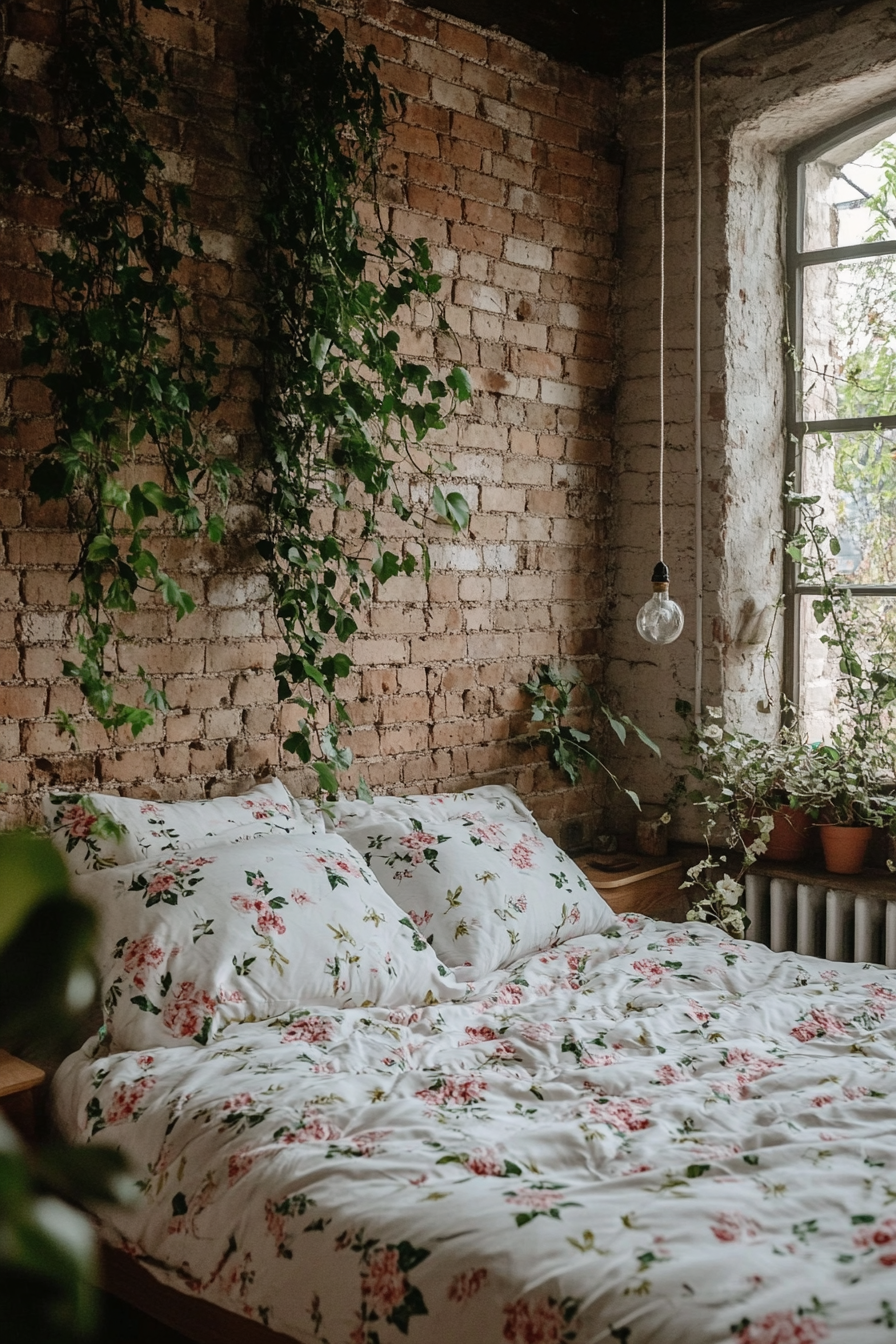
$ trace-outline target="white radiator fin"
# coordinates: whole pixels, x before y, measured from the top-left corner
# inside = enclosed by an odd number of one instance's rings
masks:
[[[896,969],[896,900],[860,895],[825,885],[801,883],[794,880],[751,874],[746,877],[746,909],[751,922],[747,937],[779,951],[791,951],[838,961],[870,962]]]

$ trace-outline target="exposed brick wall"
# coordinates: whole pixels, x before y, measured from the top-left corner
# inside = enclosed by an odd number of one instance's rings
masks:
[[[599,788],[564,789],[540,756],[510,742],[526,722],[517,686],[539,658],[568,657],[600,681],[600,631],[605,611],[613,342],[611,303],[618,175],[613,148],[615,92],[609,83],[555,63],[511,40],[390,0],[344,0],[323,14],[355,43],[373,41],[382,56],[382,80],[408,97],[388,153],[382,193],[396,234],[427,237],[477,395],[441,438],[474,511],[468,537],[433,536],[433,578],[395,578],[377,597],[352,650],[358,669],[349,686],[358,768],[374,788],[391,791],[452,788],[498,778],[514,781],[555,831],[569,841],[591,826]],[[196,614],[176,626],[166,610],[149,603],[132,619],[134,641],[118,650],[125,673],[141,663],[164,681],[173,711],[140,739],[109,742],[95,724],[82,719],[78,748],[57,736],[53,713],[79,710],[78,690],[61,679],[61,660],[68,653],[67,577],[77,546],[58,505],[40,509],[24,485],[37,451],[53,438],[47,395],[17,356],[27,303],[47,303],[50,290],[34,249],[51,245],[60,206],[41,163],[33,164],[30,189],[2,202],[0,214],[0,365],[3,435],[0,441],[0,766],[10,818],[24,815],[47,784],[59,782],[185,797],[227,790],[273,769],[299,790],[309,781],[281,749],[293,710],[277,708],[270,668],[278,643],[251,549],[259,518],[246,503],[230,510],[235,532],[222,550],[170,540],[166,559],[200,604]],[[177,13],[146,16],[170,85],[152,131],[171,173],[188,184],[209,258],[188,268],[201,325],[221,346],[224,371],[211,436],[249,460],[253,447],[252,281],[246,266],[254,186],[236,100],[244,86],[247,16],[240,0],[180,0]],[[4,70],[12,96],[43,117],[44,150],[52,150],[53,108],[42,75],[57,34],[56,0],[24,0],[5,9]],[[430,356],[431,338],[422,327],[404,333],[405,348]]]
[[[707,56],[703,69],[703,440],[704,702],[724,706],[727,719],[765,737],[777,727],[777,714],[764,711],[779,687],[780,662],[767,666],[763,651],[782,581],[781,498],[784,470],[784,307],[782,214],[785,151],[838,122],[891,100],[896,63],[896,39],[891,6],[881,0],[848,12],[830,11],[741,36]],[[620,133],[627,160],[620,223],[620,386],[615,430],[614,515],[612,537],[614,612],[607,642],[608,690],[643,708],[643,725],[663,748],[663,760],[625,757],[633,785],[645,799],[661,801],[681,763],[675,696],[695,700],[694,232],[695,201],[693,49],[670,53],[667,176],[668,305],[666,330],[667,450],[666,557],[672,571],[672,590],[685,611],[685,630],[678,643],[656,650],[637,638],[635,614],[647,597],[657,548],[660,59],[647,57],[628,66],[620,103]],[[695,836],[694,818],[679,810],[678,834]]]

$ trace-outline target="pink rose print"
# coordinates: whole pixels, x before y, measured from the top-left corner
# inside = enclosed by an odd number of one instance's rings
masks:
[[[341,1131],[329,1122],[323,1120],[316,1116],[306,1116],[302,1127],[294,1131],[289,1131],[280,1136],[280,1142],[284,1144],[300,1144],[313,1141],[326,1142],[333,1142],[341,1137]]]
[[[384,1247],[376,1251],[371,1257],[367,1267],[367,1274],[362,1277],[362,1295],[369,1300],[371,1307],[381,1316],[386,1316],[402,1303],[409,1290],[408,1282],[399,1267],[397,1250]]]
[[[378,1152],[381,1142],[392,1134],[391,1128],[383,1130],[370,1130],[353,1137],[350,1141],[352,1148],[362,1156],[369,1157]]]
[[[200,1035],[205,1024],[205,1019],[213,1016],[217,1005],[204,991],[198,991],[193,981],[184,981],[178,987],[174,997],[165,1008],[162,1019],[165,1028],[180,1039]]]
[[[275,933],[281,935],[286,933],[286,926],[281,916],[262,898],[253,899],[239,894],[231,895],[231,903],[234,908],[243,913],[255,916],[255,920],[259,933]]]
[[[163,810],[158,804],[151,802],[146,802],[141,805],[140,810],[141,815],[150,815],[159,816],[164,815]]]
[[[416,865],[424,861],[423,850],[436,844],[436,836],[421,830],[398,838],[398,844],[402,846],[407,850],[411,862]]]
[[[482,823],[472,827],[471,834],[483,842],[492,846],[499,846],[504,837],[504,828],[500,823]],[[464,820],[471,820],[475,819],[472,813]]]
[[[506,984],[498,993],[494,998],[495,1002],[503,1004],[519,1004],[522,1000],[524,996],[522,988],[518,985],[514,984]]]
[[[725,1062],[726,1067],[737,1069],[739,1081],[744,1082],[756,1081],[776,1069],[782,1067],[782,1062],[757,1055],[752,1051],[738,1047],[733,1047],[727,1051]]]
[[[491,1041],[499,1039],[498,1033],[492,1028],[488,1026],[481,1026],[477,1027],[469,1027],[465,1028],[465,1033],[471,1042]]]
[[[301,906],[313,905],[315,903],[308,894],[300,890],[296,889],[290,893],[290,898],[296,905]]]
[[[533,1023],[527,1023],[522,1027],[521,1034],[525,1040],[533,1043],[545,1040],[553,1039],[555,1033],[553,1028],[550,1023],[538,1022],[540,1023],[531,1022]]]
[[[73,804],[64,809],[59,819],[60,826],[69,831],[72,837],[78,839],[86,839],[90,836],[98,818],[79,804]]]
[[[130,976],[135,987],[142,990],[146,988],[147,978],[146,972],[158,968],[165,959],[164,949],[149,935],[145,935],[130,944],[125,952],[123,964],[126,973]]]
[[[421,915],[411,909],[408,912],[410,918],[418,929],[424,928],[432,919],[432,912],[426,911]]]
[[[448,1287],[447,1296],[449,1301],[460,1303],[468,1301],[478,1293],[486,1281],[488,1276],[487,1268],[481,1267],[474,1270],[464,1271],[454,1277]]]
[[[250,1172],[259,1154],[245,1149],[230,1156],[228,1163],[228,1185],[232,1186],[239,1180]]]
[[[865,1086],[860,1085],[853,1087],[843,1086],[843,1095],[845,1099],[850,1101],[857,1100],[869,1095],[870,1089]]]
[[[105,1121],[108,1126],[122,1123],[133,1117],[149,1091],[156,1085],[156,1078],[144,1076],[131,1083],[121,1084],[115,1091],[110,1104],[105,1112]]]
[[[224,1102],[222,1106],[222,1112],[239,1112],[253,1105],[255,1098],[251,1093],[243,1092]]]
[[[890,1267],[896,1264],[896,1217],[889,1217],[876,1226],[864,1225],[859,1228],[854,1236],[854,1244],[858,1249],[868,1251],[877,1250],[887,1247],[891,1247],[878,1257],[881,1266]]]
[[[736,1212],[722,1212],[715,1217],[711,1225],[711,1229],[714,1235],[719,1241],[728,1243],[754,1240],[761,1233],[761,1227],[756,1221]]]
[[[530,870],[534,867],[533,850],[533,842],[527,839],[518,841],[512,848],[509,856],[511,864],[519,870]]]
[[[170,871],[158,873],[147,886],[146,891],[147,897],[155,896],[169,890],[176,885],[176,874]]]
[[[833,1103],[835,1099],[832,1094],[823,1094],[815,1096],[811,1100],[810,1105],[815,1108],[821,1108]]]
[[[687,1080],[686,1076],[678,1067],[671,1064],[664,1064],[655,1070],[655,1080],[662,1085],[670,1085]]]
[[[396,1025],[412,1025],[420,1020],[420,1013],[416,1011],[410,1011],[403,1009],[393,1009],[388,1016],[389,1022]]]
[[[288,1026],[281,1037],[281,1043],[303,1042],[313,1044],[321,1044],[329,1041],[333,1038],[334,1027],[333,1020],[316,1015],[309,1016],[293,1023]]]
[[[793,1028],[790,1033],[799,1041],[806,1042],[823,1035],[838,1036],[845,1035],[847,1030],[845,1024],[833,1015],[823,1010],[817,1009],[812,1009],[807,1019]]]
[[[487,1090],[487,1082],[478,1078],[460,1078],[453,1076],[446,1076],[439,1084],[417,1091],[414,1095],[428,1105],[448,1105],[461,1106],[473,1104],[481,1099]]]
[[[502,1176],[504,1172],[504,1165],[493,1148],[480,1148],[469,1154],[464,1163],[467,1170],[474,1174],[484,1176]]]
[[[710,1021],[710,1014],[695,1000],[689,999],[686,1012],[689,1017],[700,1025],[704,1025]]]
[[[561,1311],[561,1305],[550,1298],[533,1303],[522,1298],[504,1306],[504,1320],[503,1337],[509,1344],[559,1344],[565,1338],[569,1338],[566,1328],[569,1323],[569,1315]]]
[[[526,1190],[512,1193],[504,1196],[506,1203],[538,1212],[548,1212],[558,1204],[563,1202],[563,1191],[541,1190]]]
[[[655,960],[647,958],[633,962],[633,970],[645,979],[649,985],[654,986],[660,983],[666,973],[665,968]]]
[[[790,1311],[771,1312],[759,1321],[747,1323],[733,1338],[736,1344],[818,1344],[829,1337],[827,1326],[816,1317],[796,1314]]]
[[[594,1101],[589,1104],[589,1114],[598,1120],[603,1122],[620,1131],[633,1132],[645,1129],[651,1122],[637,1112],[648,1107],[648,1102],[642,1098],[632,1098],[631,1100],[615,1099],[602,1102]]]

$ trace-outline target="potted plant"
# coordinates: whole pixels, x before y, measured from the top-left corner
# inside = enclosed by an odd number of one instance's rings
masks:
[[[816,745],[809,757],[807,804],[819,824],[827,870],[839,873],[861,872],[873,826],[892,827],[896,818],[896,734],[893,721],[896,702],[896,634],[885,611],[865,605],[862,615],[847,583],[833,569],[840,542],[825,524],[820,497],[789,492],[785,501],[796,511],[799,527],[787,543],[787,551],[798,566],[799,582],[819,589],[812,603],[815,620],[821,629],[818,638],[834,652],[839,675],[835,687],[829,741]]]
[[[703,723],[693,726],[684,750],[696,758],[688,773],[701,785],[688,793],[691,801],[706,808],[709,831],[716,832],[723,823],[731,845],[748,847],[756,840],[759,820],[765,816],[771,820],[762,854],[775,861],[798,861],[808,850],[812,823],[810,811],[812,749],[795,727],[783,725],[772,740],[761,739],[742,731],[721,726],[722,710],[709,706]],[[680,701],[677,709],[686,718],[690,713],[690,706]]]

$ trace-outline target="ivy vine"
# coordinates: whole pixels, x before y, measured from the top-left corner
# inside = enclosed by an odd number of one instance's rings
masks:
[[[403,244],[387,226],[377,204],[377,170],[388,117],[399,104],[379,86],[375,48],[349,59],[340,32],[327,30],[315,15],[290,0],[264,0],[262,7],[257,166],[262,188],[259,243],[255,263],[266,326],[263,336],[263,387],[256,411],[267,472],[263,483],[268,528],[260,546],[287,650],[275,660],[279,699],[299,704],[304,717],[283,745],[315,768],[324,789],[336,788],[335,770],[351,763],[351,751],[339,743],[339,729],[350,720],[338,687],[353,665],[343,646],[357,630],[356,613],[371,598],[372,582],[429,568],[425,521],[434,516],[456,532],[467,526],[470,511],[460,491],[442,491],[435,474],[454,468],[427,452],[422,442],[471,391],[468,373],[459,365],[442,372],[400,354],[399,314],[410,320],[424,303],[436,331],[451,339],[425,239]],[[415,531],[416,544],[392,551],[381,540],[376,513],[381,506]],[[431,482],[424,504],[415,506],[409,482],[422,475]],[[313,525],[320,512],[333,518],[329,531]],[[357,202],[364,199],[366,224],[362,223]]]
[[[81,541],[72,599],[78,660],[65,660],[64,673],[78,682],[90,708],[107,730],[128,725],[135,736],[153,721],[153,711],[166,708],[165,696],[141,667],[142,704],[133,705],[119,698],[116,643],[122,638],[118,614],[136,611],[139,592],[157,593],[181,618],[194,609],[193,599],[162,566],[159,554],[165,531],[149,520],[168,520],[180,534],[221,540],[225,526],[214,499],[225,497],[236,466],[211,452],[196,423],[218,403],[211,386],[217,370],[215,345],[191,331],[185,319],[191,300],[175,275],[184,257],[202,255],[200,236],[184,219],[189,200],[185,187],[166,179],[164,163],[153,147],[140,118],[157,107],[160,82],[147,41],[119,0],[73,0],[65,6],[63,39],[58,59],[61,147],[49,170],[68,192],[57,249],[38,254],[53,278],[53,308],[30,310],[31,332],[23,344],[23,362],[47,368],[42,380],[55,397],[57,436],[30,477],[40,501],[69,500]],[[141,481],[142,456],[153,450],[162,468]],[[161,0],[140,0],[145,9],[165,8]]]
[[[259,544],[286,650],[275,661],[278,698],[299,704],[304,717],[283,745],[317,770],[322,788],[332,791],[352,754],[338,739],[350,716],[337,688],[353,669],[345,647],[377,582],[429,568],[428,523],[438,520],[457,533],[469,524],[469,508],[461,492],[442,488],[436,476],[454,469],[427,450],[424,441],[472,391],[467,371],[455,363],[436,369],[401,354],[398,319],[429,322],[444,340],[452,340],[425,239],[403,242],[388,227],[377,205],[377,171],[388,125],[400,102],[380,89],[374,48],[352,57],[341,37],[294,0],[260,0],[253,18],[259,76],[252,98],[260,205],[255,263],[263,369],[256,414],[263,461],[258,481],[266,531]],[[43,381],[56,398],[57,436],[30,479],[41,501],[68,500],[82,541],[72,597],[78,659],[63,663],[104,727],[129,726],[136,737],[167,703],[141,667],[142,705],[130,705],[119,696],[115,646],[124,638],[119,614],[135,611],[141,590],[156,594],[182,618],[195,606],[159,559],[167,532],[221,541],[225,524],[219,506],[239,468],[211,451],[200,424],[216,406],[217,348],[188,322],[190,298],[176,275],[185,256],[202,256],[202,239],[188,220],[189,194],[169,179],[141,119],[158,105],[160,83],[149,44],[122,0],[68,0],[58,72],[63,144],[50,169],[69,195],[57,249],[39,254],[53,278],[53,306],[33,311],[23,359],[46,368]],[[377,512],[384,507],[414,541],[391,550],[381,540]],[[151,449],[162,467],[160,478],[126,483]],[[166,9],[163,0],[140,0],[144,9]],[[421,504],[416,486],[422,477],[429,483]]]

